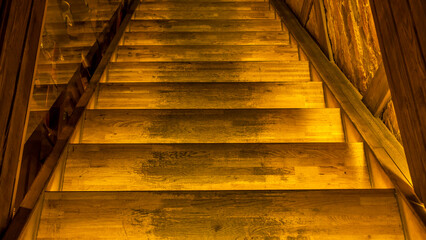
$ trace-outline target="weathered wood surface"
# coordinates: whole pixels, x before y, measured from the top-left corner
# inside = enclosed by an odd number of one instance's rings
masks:
[[[284,32],[268,32],[264,31],[258,32],[250,31],[248,32],[151,32],[125,33],[123,38],[122,45],[126,45],[130,46],[135,45],[280,45],[289,44],[288,33]]]
[[[224,20],[219,19],[211,20],[188,20],[184,19],[180,20],[175,20],[163,19],[161,20],[134,20],[129,23],[128,31],[133,32],[144,32],[148,31],[167,32],[238,32],[242,31],[246,32],[253,31],[281,31],[281,26],[279,21],[275,19],[252,19],[240,20],[236,19]]]
[[[46,194],[43,212],[38,235],[38,239],[188,239],[249,239],[278,238],[297,239],[378,239],[389,240],[404,239],[396,201],[393,190],[330,190],[328,191],[231,191],[151,192],[51,192]]]
[[[219,19],[211,20],[190,20],[184,19],[176,20],[163,19],[159,20],[132,20],[126,29],[126,32],[230,32],[253,31],[281,31],[281,26],[279,21],[275,19],[250,19],[240,20],[236,19],[230,20],[223,20]],[[68,33],[78,38],[78,34],[93,34],[97,32],[101,32],[105,23],[104,21],[88,21],[84,22],[76,22],[73,27],[68,29]],[[63,23],[47,23],[46,25],[54,31],[59,32],[63,27]]]
[[[135,61],[138,62],[163,62],[172,61],[177,62],[200,61],[293,61],[298,60],[298,56],[297,49],[284,45],[273,46],[265,45],[258,45],[254,46],[246,45],[225,45],[221,46],[211,45],[180,45],[176,46],[118,46],[116,59],[112,59],[112,61],[123,62]],[[70,58],[70,60],[76,58]]]
[[[256,61],[248,62],[239,62],[234,62],[119,62],[109,63],[107,70],[106,79],[101,82],[116,83],[159,82],[290,82],[303,82],[310,81],[308,62],[298,61],[276,62],[260,62]],[[67,82],[75,70],[75,64],[61,64],[57,66],[57,72],[53,75],[55,81],[52,80],[52,76],[47,67],[43,70],[39,69],[37,77],[40,84],[63,84]]]
[[[321,83],[316,83],[309,82],[305,83],[154,83],[124,84],[104,84],[100,85],[96,99],[96,108],[101,109],[198,109],[202,108],[207,109],[225,109],[248,108],[320,108],[324,107],[324,100]]]
[[[341,189],[370,188],[370,181],[365,161],[362,143],[351,144],[341,143],[305,143],[301,144],[141,144],[135,145],[105,144],[107,145],[84,144],[70,145],[64,178],[63,191],[130,191],[153,190],[239,190],[280,189]]]
[[[385,71],[383,64],[381,64],[378,69],[367,91],[362,100],[373,114],[374,116],[378,117],[382,112],[384,108],[389,101],[391,96],[387,79]]]
[[[425,55],[426,41],[424,38],[426,31],[424,27],[426,4],[424,1],[410,1],[371,1],[372,10],[377,31],[385,69],[400,129],[414,188],[419,198],[425,203],[426,199],[426,115],[426,70]]]
[[[294,142],[343,142],[344,138],[342,129],[339,109],[281,109],[201,110],[114,110],[87,110],[84,124],[82,143],[253,143]]]
[[[146,10],[142,8],[143,10],[137,10],[133,16],[133,20],[151,20],[174,19],[193,19],[191,20],[200,19],[200,20],[217,19],[275,19],[275,14],[271,11],[252,11],[230,10],[221,10],[216,12],[207,10],[194,10],[190,11],[174,10],[162,10],[152,11]],[[98,11],[88,16],[87,20],[92,21],[103,21],[108,20],[112,11],[106,10],[104,11]],[[64,21],[56,16],[47,16],[46,20],[48,24],[61,22]]]
[[[0,173],[0,236],[2,235],[11,218],[14,206],[13,199],[15,178],[19,170],[20,154],[22,149],[25,132],[25,122],[27,115],[27,110],[32,84],[35,64],[37,57],[41,31],[46,4],[44,0],[28,1],[1,1],[0,6],[5,8],[8,17],[2,18],[1,31],[0,80]]]

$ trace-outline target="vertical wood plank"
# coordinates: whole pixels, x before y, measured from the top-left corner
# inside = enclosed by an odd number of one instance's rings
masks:
[[[385,1],[371,0],[372,10],[383,58],[384,66],[388,77],[390,89],[394,103],[396,113],[407,158],[407,160],[415,191],[421,200],[425,203],[426,197],[426,150],[426,114],[426,86],[425,61],[418,36],[424,36],[425,29],[415,28],[415,23],[409,5],[408,0],[402,1]],[[423,11],[423,22],[426,18]],[[422,2],[422,7],[426,3]]]
[[[24,139],[28,105],[32,88],[32,83],[39,45],[44,14],[46,6],[46,0],[35,0],[30,2],[26,1],[12,1],[1,55],[0,76],[0,94],[2,97],[0,111],[0,162],[1,166],[0,187],[1,198],[0,205],[0,232],[3,232],[10,219],[13,208],[13,195],[15,183],[15,178],[19,170],[19,165]]]
[[[300,20],[303,26],[306,26],[307,22],[308,22],[309,16],[313,6],[313,0],[304,0],[302,8],[300,15]]]
[[[330,41],[328,36],[328,32],[326,22],[324,5],[323,0],[313,0],[313,4],[316,18],[317,18],[318,29],[319,37],[318,41],[321,48],[330,61],[334,62],[333,52],[332,51]]]
[[[391,96],[389,88],[388,82],[383,64],[380,65],[374,76],[368,89],[362,100],[372,113],[377,118],[383,110],[389,100],[390,100]]]

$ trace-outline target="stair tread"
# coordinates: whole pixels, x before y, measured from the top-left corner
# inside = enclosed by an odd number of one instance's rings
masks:
[[[227,32],[272,31],[281,31],[281,23],[279,20],[271,19],[246,19],[222,20],[218,19],[214,20],[173,20],[163,19],[161,20],[132,20],[126,29],[126,32]],[[79,34],[93,34],[95,37],[97,33],[102,32],[105,22],[106,21],[87,21],[83,22],[76,22],[72,27],[68,27],[66,32],[63,28],[63,23],[46,23],[46,28],[57,35],[63,34],[62,38],[66,37],[70,35],[78,38]]]
[[[151,20],[174,19],[198,20],[217,19],[225,20],[230,19],[277,19],[273,11],[264,11],[242,10],[220,10],[216,11],[200,10],[192,10],[188,11],[178,10],[158,10],[152,11],[141,8],[141,10],[136,10],[131,19],[138,20]],[[93,12],[89,15],[87,15],[85,21],[107,21],[110,19],[114,12],[113,10],[107,10],[103,11],[97,11]],[[63,18],[58,12],[52,13],[48,12],[45,18],[48,24],[64,22]]]
[[[116,55],[111,57],[111,62],[130,62],[134,61],[141,62],[168,62],[172,61],[177,62],[200,61],[296,61],[299,59],[297,48],[282,44],[284,45],[146,45],[124,46],[117,46]],[[61,63],[81,63],[82,57],[86,55],[90,48],[87,46],[73,47],[61,48],[62,60],[57,61]],[[41,54],[39,60],[39,64],[51,64],[52,60]]]
[[[104,84],[100,85],[96,99],[96,104],[95,108],[100,109],[198,109],[202,108],[207,109],[224,109],[247,108],[320,108],[325,107],[321,82],[307,82],[305,83],[199,83],[145,83],[133,84],[129,83],[123,84]]]
[[[393,190],[329,190],[325,191],[201,191],[179,192],[46,192],[38,235],[39,239],[56,239],[60,237],[70,239],[203,239],[209,238],[222,239],[242,239],[247,238],[258,239],[266,237],[273,239],[296,239],[404,239],[398,208]]]
[[[122,45],[210,45],[208,44],[217,45],[278,45],[289,44],[289,40],[288,33],[275,31],[271,32],[262,31],[260,32],[251,31],[249,32],[142,32],[136,33],[132,32],[124,34],[123,38]]]
[[[128,32],[124,33],[120,45],[207,45],[211,44],[218,45],[281,45],[289,43],[288,33],[276,31],[248,31],[246,32],[240,31],[238,32]],[[56,35],[54,36],[58,41],[57,47],[65,48],[70,47],[77,47],[92,46],[96,39],[94,33],[82,33],[77,35],[76,34],[71,41],[68,35]]]
[[[370,188],[370,183],[364,156],[362,143],[302,143],[296,144],[124,144],[80,144],[70,145],[67,156],[63,187],[63,191],[130,191],[153,190],[248,190],[271,189],[311,189]]]
[[[219,11],[223,10],[244,11],[269,11],[270,7],[268,2],[254,1],[236,2],[230,1],[226,2],[222,1],[203,2],[197,1],[191,0],[193,1],[156,1],[148,2],[142,1],[138,7],[138,10],[151,11],[165,10],[180,11],[193,11],[197,10],[208,11]],[[108,10],[115,9],[118,7],[114,4],[98,4],[89,6],[97,10]]]
[[[206,110],[202,109],[188,110],[130,110],[126,109],[88,110],[85,115],[81,139],[82,143],[246,143],[301,142],[343,142],[344,138],[342,129],[339,109],[323,108],[321,109],[226,109]]]
[[[258,45],[254,46],[250,45],[184,45],[173,46],[139,45],[137,46],[119,46],[115,57],[110,61],[115,62],[130,62],[134,61],[145,62],[164,62],[173,61],[177,62],[198,61],[287,61],[298,61],[298,53],[297,49],[286,45]]]
[[[106,71],[108,76],[100,81],[111,83],[124,82],[225,82],[283,82],[292,81],[303,82],[310,81],[309,64],[304,61],[289,61],[287,62],[115,62],[109,63]],[[36,79],[39,84],[66,84],[75,71],[78,65],[70,63],[68,64],[57,64],[53,70],[51,64],[38,65]]]

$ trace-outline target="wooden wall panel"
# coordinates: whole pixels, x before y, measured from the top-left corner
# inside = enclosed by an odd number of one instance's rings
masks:
[[[1,98],[0,105],[0,162],[1,166],[0,185],[0,233],[4,230],[10,219],[13,208],[12,202],[16,175],[19,170],[19,162],[25,129],[26,115],[31,91],[35,65],[41,33],[46,0],[35,0],[31,1],[17,0],[11,1],[2,1],[2,5],[7,2],[10,4],[9,15],[7,19],[2,48],[0,63],[0,94]]]
[[[424,49],[426,47],[424,35],[426,30],[423,25],[426,20],[425,10],[426,4],[424,1],[415,1],[403,0],[399,1],[379,0],[371,0],[371,4],[383,58],[384,66],[386,71],[398,121],[410,171],[415,191],[421,200],[425,203],[426,197],[426,100],[426,74]],[[415,3],[417,7],[413,8],[409,3]]]

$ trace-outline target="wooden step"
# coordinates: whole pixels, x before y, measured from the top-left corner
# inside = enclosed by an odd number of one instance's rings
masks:
[[[190,45],[168,46],[124,46],[118,47],[116,57],[110,61],[117,62],[165,62],[172,61],[177,62],[200,61],[298,61],[298,53],[297,49],[286,45],[279,46],[259,45],[255,46],[245,45],[224,45],[220,46],[210,45]]]
[[[173,19],[201,20],[216,19],[226,20],[231,19],[276,19],[276,14],[272,11],[251,11],[229,10],[212,11],[204,10],[192,10],[188,11],[176,10],[177,11],[169,10],[163,10],[151,11],[141,8],[141,10],[136,10],[131,20],[150,20]],[[99,12],[96,17],[95,15],[93,20],[102,20],[109,16],[109,11],[104,12]]]
[[[338,190],[316,191],[200,191],[178,192],[46,192],[37,239],[208,239],[310,239],[333,240],[340,239],[351,240],[370,239],[395,240],[404,239],[398,207],[393,190]]]
[[[218,19],[214,20],[170,20],[164,19],[162,20],[133,20],[129,23],[129,27],[127,30],[131,32],[152,32],[156,31],[161,32],[237,32],[244,31],[242,32],[255,31],[282,31],[280,20],[263,19],[229,20],[222,20]]]
[[[87,110],[84,120],[81,139],[83,143],[272,143],[295,142],[343,142],[344,138],[342,129],[339,109],[326,108],[322,109],[276,109],[202,110],[114,110]]]
[[[132,144],[128,145],[114,144],[105,145],[85,144],[70,145],[68,153],[63,185],[63,191],[130,191],[153,190],[250,190],[273,189],[311,189],[370,188],[370,182],[365,160],[362,143],[347,144],[343,143],[319,143],[313,144],[304,143],[300,144],[156,144]]]
[[[276,19],[276,14],[272,11],[252,11],[230,10],[211,11],[207,10],[192,10],[188,11],[176,10],[162,10],[152,11],[141,8],[141,10],[136,10],[132,17],[132,20],[154,20],[171,19],[178,20],[176,19],[196,20],[201,19],[199,20],[218,19],[224,20],[233,19]],[[113,15],[114,11],[108,10],[103,11],[97,11],[93,12],[89,15],[85,15],[80,21],[108,21]],[[55,23],[61,23],[65,24],[63,17],[59,13],[55,12],[48,12],[45,20],[48,24]]]
[[[146,62],[117,62],[109,63],[105,72],[107,77],[101,81],[111,83],[150,82],[290,82],[303,82],[310,81],[309,63],[304,61],[291,61],[287,62],[156,62],[152,63]],[[63,84],[67,83],[76,70],[77,64],[57,64],[53,66],[50,64],[39,64],[37,67],[36,84]]]
[[[264,31],[282,31],[281,22],[278,20],[251,19],[245,20],[169,20],[166,19],[162,20],[134,20],[130,22],[125,32],[244,32],[253,31],[257,32]],[[95,34],[101,32],[104,27],[105,21],[89,21],[85,22],[76,22],[73,26],[66,29],[62,23],[47,23],[45,27],[52,30],[48,32],[52,32],[59,35],[62,34],[68,34],[75,38],[79,39],[79,34]]]
[[[115,83],[101,84],[97,93],[94,97],[96,102],[92,108],[99,109],[195,109],[199,108],[214,109],[259,108],[321,108],[325,107],[323,92],[322,87],[322,83],[318,82],[292,83],[292,82],[287,83],[120,83]],[[32,111],[45,110],[49,109],[66,85],[37,85],[34,89],[32,97],[30,101],[30,108]]]
[[[278,45],[289,44],[289,37],[288,33],[280,31],[266,32],[267,31],[257,32],[252,31],[248,32],[129,32],[125,33],[119,44],[122,45],[210,45],[208,44],[217,45]],[[76,47],[89,47],[93,45],[96,39],[94,33],[87,33],[83,34],[79,34],[72,38],[67,35],[55,35],[54,37],[59,40],[56,46],[61,48]]]
[[[178,45],[174,46],[168,45],[139,45],[135,46],[118,46],[116,56],[112,56],[111,62],[166,62],[175,61],[179,62],[196,61],[298,61],[298,49],[287,45],[209,45]],[[87,46],[83,47],[75,47],[61,48],[61,53],[62,59],[56,61],[59,63],[78,63],[82,61],[82,56],[86,55],[90,47]],[[38,64],[52,64],[52,60],[40,54]]]
[[[289,44],[289,36],[287,32],[256,32],[252,31],[250,32],[151,32],[125,33],[121,45],[278,45]]]
[[[262,1],[252,2],[254,1],[236,2],[231,1],[225,2],[221,1],[213,2],[203,2],[191,0],[192,1],[155,1],[149,2],[141,1],[138,7],[138,10],[151,11],[167,10],[172,11],[221,11],[225,10],[240,11],[271,11],[269,3],[265,1],[261,2]],[[114,10],[118,7],[114,4],[101,4],[95,4],[89,5],[90,8],[98,10]]]
[[[95,99],[96,103],[95,108],[102,109],[197,109],[201,108],[212,109],[258,108],[320,108],[325,107],[322,87],[322,83],[318,82],[307,82],[305,83],[164,83],[112,84],[103,84],[99,86],[99,91]]]

